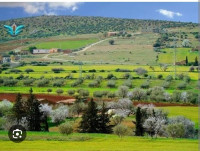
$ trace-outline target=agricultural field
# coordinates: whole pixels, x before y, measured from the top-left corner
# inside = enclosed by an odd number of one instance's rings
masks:
[[[121,139],[114,135],[98,134],[84,134],[76,133],[68,136],[64,136],[59,134],[55,132],[46,133],[36,132],[29,132],[28,134],[27,141],[25,141],[16,145],[12,142],[3,140],[8,138],[3,136],[8,134],[5,132],[0,132],[0,140],[1,138],[0,144],[1,146],[0,151],[13,151],[11,150],[19,151],[24,150],[22,151],[27,151],[31,150],[32,151],[45,150],[52,151],[59,150],[66,151],[70,150],[77,151],[100,151],[98,150],[105,151],[122,151],[126,150],[133,151],[143,150],[145,147],[145,151],[161,151],[159,150],[170,151],[176,149],[176,151],[198,151],[198,140],[178,139],[161,138],[155,139],[141,137],[137,137],[127,136]]]

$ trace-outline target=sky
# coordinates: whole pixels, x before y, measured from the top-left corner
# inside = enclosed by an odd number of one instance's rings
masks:
[[[84,16],[91,16],[112,17],[119,18],[142,19],[166,20],[174,21],[191,22],[198,23],[198,2],[87,2],[83,3],[77,2],[67,2],[55,3],[57,2],[51,3],[48,2],[44,3],[27,3],[23,2],[7,3],[0,2],[0,20],[6,20],[16,18],[29,17],[33,16],[48,15],[61,15]]]

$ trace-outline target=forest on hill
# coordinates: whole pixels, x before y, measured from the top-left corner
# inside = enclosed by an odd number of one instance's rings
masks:
[[[64,34],[70,35],[83,34],[102,33],[110,31],[136,31],[141,29],[142,28],[149,29],[147,28],[153,29],[158,28],[160,29],[176,27],[190,27],[192,28],[198,25],[194,23],[188,22],[189,23],[183,22],[162,21],[160,20],[149,20],[127,19],[115,18],[95,17],[91,17],[69,16],[36,16],[38,17],[33,17],[13,19],[4,21],[0,21],[0,31],[2,31],[0,34],[0,41],[6,41],[12,39],[11,35],[6,34],[6,30],[4,29],[4,25],[10,25],[10,26],[14,23],[17,25],[21,25],[21,24],[25,25],[25,28],[21,34],[22,38],[37,38],[53,36]]]

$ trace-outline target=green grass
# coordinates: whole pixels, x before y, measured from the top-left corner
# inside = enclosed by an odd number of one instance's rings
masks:
[[[169,117],[179,116],[183,116],[191,120],[195,123],[195,126],[198,127],[198,107],[186,107],[182,106],[184,107],[162,107],[162,109],[163,109],[169,113]]]
[[[57,151],[198,151],[198,140],[186,139],[180,139],[162,138],[154,139],[142,137],[127,136],[121,139],[115,135],[97,134],[80,134],[76,133],[68,136],[64,136],[58,133],[52,132],[48,133],[44,133],[28,132],[27,139],[28,140],[18,144],[8,141],[6,132],[0,132],[0,138],[5,141],[0,141],[0,147],[1,145],[0,151]]]
[[[73,40],[70,40],[56,41],[42,42],[38,44],[36,44],[36,47],[40,49],[49,49],[53,48],[68,49],[75,49],[83,47],[89,44],[93,43],[97,41],[97,39],[83,39],[77,40],[79,39],[75,40],[77,39]]]
[[[188,62],[193,62],[195,61],[195,57],[198,57],[198,52],[190,52],[191,48],[177,48],[176,51],[176,56],[177,62],[180,61],[185,60],[186,58],[187,55],[188,57]],[[159,54],[159,62],[164,63],[166,63],[173,64],[174,60],[174,49],[172,48],[167,48],[162,50],[167,52],[165,53],[163,53]]]

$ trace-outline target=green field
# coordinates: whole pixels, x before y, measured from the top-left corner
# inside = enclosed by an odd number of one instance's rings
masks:
[[[28,132],[27,137],[27,141],[21,142],[23,143],[16,144],[8,140],[6,132],[0,132],[0,139],[1,137],[0,146],[1,146],[0,151],[39,151],[39,150],[46,151],[139,151],[143,150],[148,151],[198,151],[198,140],[183,139],[179,139],[161,138],[153,139],[145,137],[139,137],[127,136],[121,139],[115,135],[97,134],[81,134],[75,133],[68,136],[64,136],[56,132],[44,133]]]
[[[187,107],[181,106],[183,107],[163,107],[161,108],[169,113],[169,117],[179,116],[183,116],[193,121],[194,122],[196,127],[198,127],[198,107]]]
[[[74,40],[69,40],[53,41],[41,42],[41,43],[34,45],[39,49],[49,49],[53,48],[68,49],[77,49],[88,45],[97,41],[99,40],[95,39],[72,39]]]

